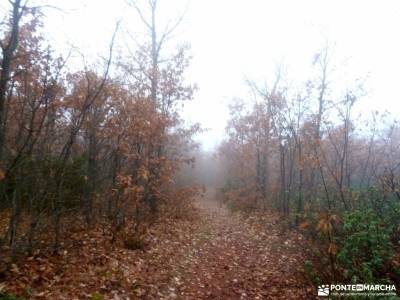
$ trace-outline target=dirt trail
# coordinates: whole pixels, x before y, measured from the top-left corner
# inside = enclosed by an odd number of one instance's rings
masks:
[[[106,243],[101,231],[95,231],[89,235],[78,235],[76,241],[81,243],[80,247],[71,246],[58,256],[36,256],[13,268],[8,274],[7,283],[7,290],[18,295],[24,295],[30,290],[29,299],[108,299],[112,300],[133,299],[316,299],[316,288],[307,281],[302,271],[306,257],[305,243],[301,236],[293,231],[283,233],[276,214],[271,213],[245,218],[239,214],[232,214],[212,199],[212,194],[196,202],[199,208],[185,219],[168,218],[157,224],[152,230],[149,245],[143,250],[129,250],[123,247]]]
[[[171,283],[163,294],[168,298],[189,299],[314,299],[316,293],[315,288],[306,281],[302,271],[304,263],[304,251],[298,248],[301,236],[284,234],[277,223],[277,216],[270,215],[265,223],[256,222],[230,213],[222,206],[212,199],[211,194],[206,197],[198,202],[202,218],[197,230],[192,233],[191,243],[185,251],[185,255],[176,264]]]

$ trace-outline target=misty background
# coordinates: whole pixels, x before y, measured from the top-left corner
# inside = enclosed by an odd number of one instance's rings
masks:
[[[357,113],[369,117],[372,110],[389,111],[394,115],[400,113],[398,81],[396,75],[400,67],[400,44],[397,37],[397,31],[400,26],[400,3],[396,1],[323,1],[313,0],[301,1],[227,0],[211,1],[169,0],[160,3],[160,29],[174,22],[183,14],[183,20],[174,34],[175,38],[169,46],[174,47],[175,41],[185,41],[190,45],[193,58],[187,73],[187,82],[194,82],[198,87],[193,100],[184,107],[184,115],[188,123],[200,122],[207,130],[197,137],[205,149],[212,149],[222,140],[228,116],[228,106],[234,98],[241,98],[249,102],[253,99],[246,82],[250,80],[267,86],[272,84],[278,66],[284,71],[285,85],[296,91],[296,84],[303,83],[312,77],[312,63],[314,54],[326,47],[330,48],[333,68],[331,76],[333,84],[344,86],[358,79],[368,87],[356,109]],[[78,50],[75,54],[75,64],[81,65],[82,58],[94,62],[107,52],[109,42],[116,23],[120,20],[121,26],[118,35],[126,37],[118,46],[120,56],[131,46],[135,47],[134,39],[139,40],[146,33],[138,16],[124,0],[109,1],[87,0],[54,1],[36,0],[38,4],[52,5],[45,10],[45,29],[54,49],[64,54],[73,49]],[[6,2],[0,6],[0,13],[6,13]],[[71,45],[66,49],[65,44]]]

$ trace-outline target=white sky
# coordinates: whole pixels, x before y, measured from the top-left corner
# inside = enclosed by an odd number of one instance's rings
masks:
[[[346,72],[339,75],[351,78],[369,75],[367,83],[368,96],[361,103],[363,114],[372,109],[388,110],[395,114],[400,114],[400,39],[399,35],[400,23],[400,1],[394,0],[358,0],[308,0],[191,0],[184,22],[176,33],[176,41],[188,41],[192,47],[193,62],[188,72],[189,79],[200,87],[195,96],[195,100],[188,105],[185,113],[188,120],[201,123],[211,130],[199,137],[208,149],[222,137],[227,118],[227,104],[234,97],[248,97],[247,89],[244,83],[244,78],[272,82],[276,64],[283,62],[291,79],[303,80],[308,77],[313,55],[326,44],[326,40],[335,45],[335,62],[337,69],[346,64]],[[123,0],[38,0],[65,9],[65,14],[48,9],[45,24],[56,49],[66,49],[66,41],[80,48],[86,55],[94,57],[106,50],[116,21],[122,18],[124,31],[128,27],[131,32],[144,32],[134,9],[128,9]],[[164,23],[180,14],[184,10],[187,0],[160,0],[161,4],[160,18]]]

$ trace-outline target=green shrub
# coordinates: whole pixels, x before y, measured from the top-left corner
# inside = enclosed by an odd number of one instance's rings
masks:
[[[337,260],[340,266],[344,267],[346,277],[353,282],[378,282],[384,265],[391,257],[393,248],[390,239],[390,228],[387,227],[373,210],[370,209],[366,210],[360,210],[344,215],[343,234],[340,250],[337,255]]]
[[[94,293],[93,295],[92,293],[91,300],[103,300],[104,298],[104,296],[102,294],[98,293]]]
[[[321,284],[321,280],[314,271],[313,263],[309,260],[306,260],[304,263],[304,271],[307,278],[309,280],[315,285],[317,286]]]
[[[24,300],[21,298],[19,298],[13,295],[2,292],[0,292],[0,300]]]
[[[387,226],[391,227],[394,234],[400,232],[400,201],[394,193],[390,193],[382,197],[382,192],[373,187],[372,187],[367,190],[361,191],[359,194],[358,209],[362,210],[371,209],[384,221]]]

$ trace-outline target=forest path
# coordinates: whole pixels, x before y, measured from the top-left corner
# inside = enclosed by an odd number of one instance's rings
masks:
[[[263,222],[253,222],[238,215],[231,214],[226,208],[213,199],[213,195],[209,191],[206,196],[196,203],[200,210],[201,221],[196,231],[192,233],[191,244],[185,251],[185,255],[175,263],[173,279],[164,293],[168,298],[189,299],[314,299],[316,294],[316,288],[312,286],[305,280],[303,271],[304,261],[304,251],[299,246],[300,235],[287,234],[282,232],[281,228],[278,224],[277,215],[267,215]]]
[[[276,213],[265,212],[246,217],[241,214],[234,214],[215,201],[211,191],[196,201],[197,209],[185,218],[166,218],[155,224],[149,233],[148,245],[142,250],[128,250],[120,244],[111,244],[105,239],[101,228],[95,229],[91,232],[81,231],[72,236],[73,242],[59,255],[39,255],[31,257],[19,265],[14,265],[6,277],[7,291],[19,295],[25,295],[30,290],[28,299],[66,299],[102,299],[107,300],[140,299],[316,299],[316,288],[307,281],[303,272],[304,262],[307,257],[304,237],[292,230],[283,231]]]

